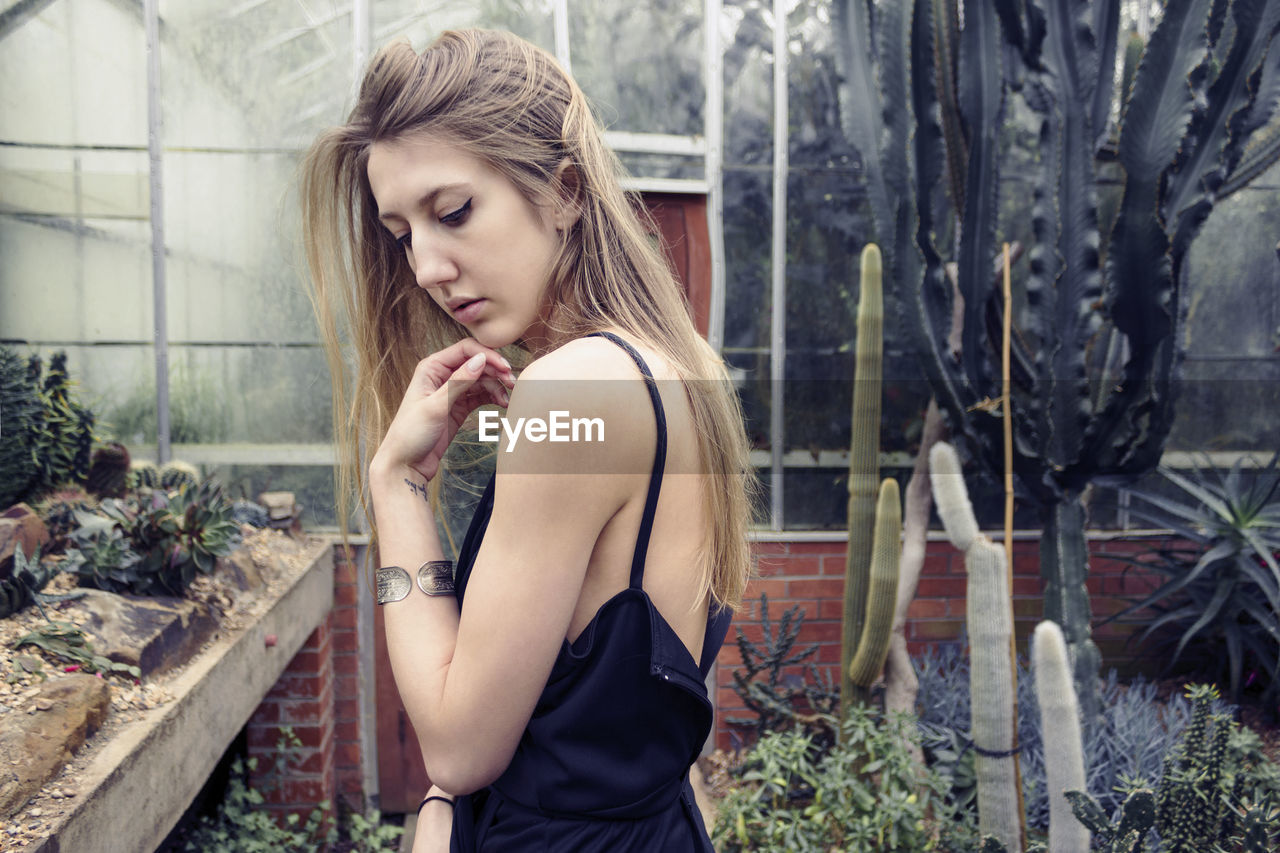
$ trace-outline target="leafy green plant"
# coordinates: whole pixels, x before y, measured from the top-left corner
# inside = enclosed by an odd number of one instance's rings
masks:
[[[351,850],[355,853],[376,853],[397,850],[400,838],[404,832],[404,828],[382,822],[381,812],[375,808],[363,814],[355,810],[345,812],[340,816],[339,835],[351,845]]]
[[[733,688],[748,709],[756,714],[756,719],[740,718],[727,720],[733,726],[754,727],[757,737],[793,727],[797,721],[805,723],[816,734],[828,740],[835,731],[826,724],[833,716],[839,704],[838,687],[808,660],[818,651],[816,644],[797,650],[795,646],[804,618],[804,611],[797,604],[784,611],[775,629],[770,619],[767,594],[762,594],[760,602],[760,620],[763,636],[760,645],[748,640],[741,628],[736,628],[736,638],[744,668],[733,672]],[[803,664],[808,678],[796,674]]]
[[[231,504],[213,480],[171,494],[156,490],[145,497],[121,500],[104,499],[100,506],[110,525],[91,522],[84,535],[76,534],[81,554],[74,564],[82,584],[110,591],[152,595],[180,595],[198,573],[212,573],[218,557],[229,554],[240,531],[231,519]]]
[[[223,800],[214,816],[202,818],[187,838],[184,849],[190,853],[310,853],[336,840],[336,830],[327,818],[328,801],[318,804],[303,822],[297,814],[288,814],[284,827],[278,824],[270,812],[262,808],[265,798],[261,792],[249,786],[248,777],[256,767],[256,758],[245,761],[236,758],[232,765],[232,774]]]
[[[933,773],[920,767],[911,756],[909,745],[916,739],[911,718],[899,714],[887,719],[870,707],[855,704],[848,709],[839,739],[824,744],[800,728],[768,733],[745,755],[741,771],[721,805],[713,837],[721,853],[747,851],[911,850],[973,849],[977,831],[970,813],[952,815],[943,802],[945,784]]]
[[[1131,493],[1141,501],[1130,506],[1131,513],[1174,531],[1184,542],[1165,545],[1126,561],[1159,574],[1165,579],[1158,588],[1112,618],[1123,618],[1150,608],[1157,613],[1139,636],[1139,641],[1154,640],[1173,647],[1171,653],[1162,655],[1170,669],[1192,648],[1200,663],[1210,666],[1205,676],[1228,684],[1231,699],[1238,702],[1247,680],[1261,686],[1264,702],[1272,706],[1280,695],[1280,471],[1277,467],[1279,452],[1254,477],[1246,478],[1239,459],[1224,477],[1211,467],[1196,467],[1192,476],[1161,466],[1159,474],[1191,500],[1179,500],[1144,490]]]
[[[74,400],[71,394],[72,384],[66,366],[66,352],[58,352],[51,357],[49,369],[42,386],[43,417],[33,443],[37,464],[36,490],[50,489],[64,482],[84,483],[90,467],[94,435],[93,430],[95,418],[91,411]],[[39,366],[39,358],[33,355],[32,363]]]
[[[29,374],[28,366],[18,354],[6,347],[0,347],[0,435],[3,439],[0,443],[0,510],[19,501],[25,496],[36,477],[38,468],[34,452],[34,434],[38,427],[42,412],[38,385]]]
[[[139,667],[113,661],[97,653],[81,629],[71,623],[51,620],[45,624],[17,639],[14,648],[32,645],[72,665],[78,666],[83,672],[108,674],[123,673],[137,679],[142,676]]]

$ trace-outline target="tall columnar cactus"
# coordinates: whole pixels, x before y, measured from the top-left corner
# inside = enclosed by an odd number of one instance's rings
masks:
[[[1067,853],[1089,850],[1090,831],[1074,817],[1071,804],[1065,795],[1069,790],[1084,791],[1086,786],[1079,710],[1064,638],[1060,628],[1053,622],[1043,621],[1034,630],[1033,669],[1043,737],[1050,814],[1049,831],[1049,853]]]
[[[862,252],[857,329],[848,487],[848,536],[842,630],[841,697],[843,707],[861,699],[883,666],[891,631],[899,565],[901,512],[896,481],[879,482],[879,436],[881,405],[883,336],[883,310],[880,250],[871,243]],[[891,503],[894,520],[881,531],[878,514]],[[873,553],[879,554],[880,563],[873,565]],[[885,490],[892,483],[891,497]]]
[[[995,411],[977,404],[1001,395],[997,372],[1001,307],[989,273],[998,248],[1006,111],[1016,97],[1041,118],[1029,277],[1013,361],[1014,468],[1021,493],[1038,509],[1045,529],[1040,552],[1046,616],[1061,625],[1072,651],[1078,694],[1087,719],[1096,716],[1098,652],[1091,640],[1082,494],[1093,480],[1136,478],[1157,465],[1173,421],[1176,386],[1185,349],[1188,250],[1215,204],[1247,184],[1280,157],[1280,136],[1272,117],[1280,104],[1280,59],[1273,41],[1280,26],[1280,0],[1169,0],[1136,65],[1128,97],[1114,85],[1121,0],[1030,0],[1016,3],[964,2],[962,26],[959,0],[923,0],[873,4],[860,0],[835,0],[842,124],[860,156],[886,272],[905,305],[906,329],[954,435],[963,437],[991,474],[1003,472],[1003,423]],[[944,270],[954,260],[964,311],[961,359],[953,359],[947,343],[954,301]],[[949,248],[938,243],[950,216],[958,218],[959,242]],[[1121,339],[1112,347],[1095,345],[1100,331]],[[1116,352],[1118,366],[1090,354]],[[938,211],[944,191],[954,209]]]
[[[978,530],[955,449],[941,441],[930,451],[930,466],[935,504],[952,544],[964,553],[968,577],[966,614],[970,645],[970,673],[972,736],[977,757],[979,833],[996,837],[1008,851],[1021,851],[1022,819],[1018,796],[1014,744],[1012,665],[1010,653],[1013,624],[1004,551]]]

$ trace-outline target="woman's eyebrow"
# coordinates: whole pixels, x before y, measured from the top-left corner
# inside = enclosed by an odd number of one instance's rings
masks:
[[[430,205],[441,194],[448,191],[466,187],[467,185],[461,181],[456,183],[445,184],[431,190],[419,198],[416,207],[422,208]],[[403,218],[400,214],[393,210],[381,212],[377,218],[381,221],[394,218]]]

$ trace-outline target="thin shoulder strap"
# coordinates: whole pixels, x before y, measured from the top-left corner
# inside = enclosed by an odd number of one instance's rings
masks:
[[[643,515],[636,543],[630,574],[630,588],[641,588],[643,572],[665,464],[667,441],[665,413],[654,378],[647,364],[633,346],[612,332],[601,331],[589,334],[585,337],[604,337],[623,348],[636,364],[642,374],[654,408],[657,426],[657,446]]]

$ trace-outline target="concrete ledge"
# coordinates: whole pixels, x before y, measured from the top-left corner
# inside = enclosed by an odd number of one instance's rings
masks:
[[[166,685],[174,699],[121,729],[98,751],[76,782],[82,801],[47,838],[28,846],[25,853],[129,853],[156,850],[195,797],[224,752],[312,632],[323,621],[333,604],[333,542],[320,540],[307,567],[253,625],[219,638]],[[266,636],[275,634],[275,645],[267,645]]]

